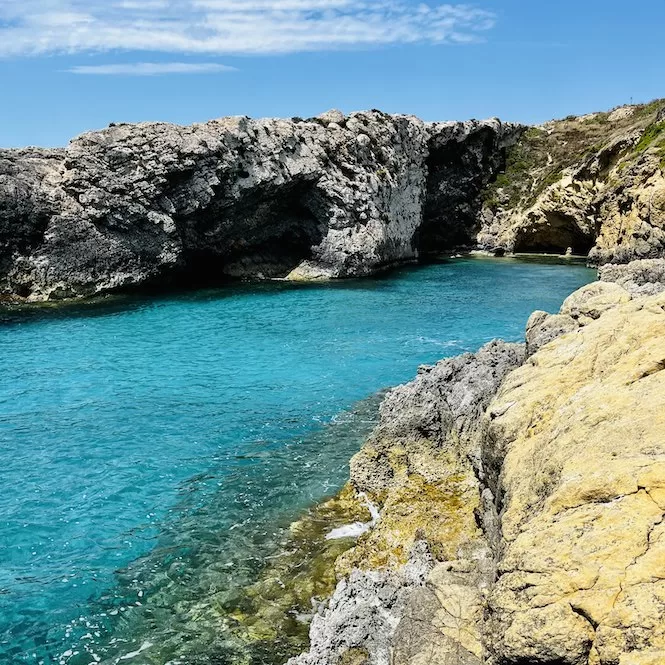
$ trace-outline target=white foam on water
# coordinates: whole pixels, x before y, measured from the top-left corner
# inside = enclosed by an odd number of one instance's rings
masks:
[[[372,518],[370,522],[357,522],[339,527],[332,530],[326,535],[326,540],[333,540],[345,538],[357,538],[367,532],[376,525],[380,518],[380,514],[378,508],[367,498],[366,494],[362,493],[359,496],[364,500],[365,504],[369,511]]]

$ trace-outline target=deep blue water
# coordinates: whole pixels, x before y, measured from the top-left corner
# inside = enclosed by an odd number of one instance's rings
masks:
[[[90,305],[20,313],[0,312],[0,635],[0,663],[164,663],[164,644],[175,659],[182,643],[209,632],[186,653],[203,655],[223,627],[196,622],[196,616],[214,616],[214,605],[229,587],[251,578],[278,541],[285,525],[308,505],[336,491],[347,477],[347,462],[375,421],[376,400],[361,401],[383,388],[411,379],[418,365],[477,348],[494,337],[521,341],[526,320],[534,309],[556,310],[568,294],[595,276],[582,265],[483,259],[458,259],[435,265],[401,270],[380,278],[323,285],[264,284],[239,286],[151,298],[123,298]]]

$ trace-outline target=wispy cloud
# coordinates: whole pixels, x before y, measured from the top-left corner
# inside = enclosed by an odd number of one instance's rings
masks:
[[[221,73],[233,71],[237,71],[235,68],[220,64],[212,63],[184,63],[180,62],[158,63],[138,62],[140,63],[113,64],[82,66],[76,66],[66,71],[71,73],[83,75],[110,75],[133,76],[155,76],[169,74],[200,74]]]
[[[112,50],[221,55],[286,53],[420,43],[466,43],[477,40],[495,24],[493,13],[465,4],[444,4],[433,2],[416,4],[411,0],[0,0],[0,56],[23,56],[60,53],[98,53]]]

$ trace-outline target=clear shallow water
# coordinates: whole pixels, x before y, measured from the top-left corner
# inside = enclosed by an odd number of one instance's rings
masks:
[[[283,538],[284,527],[311,503],[339,489],[347,474],[347,463],[374,422],[377,400],[361,401],[385,387],[411,379],[418,365],[473,349],[496,337],[520,341],[528,315],[535,309],[554,311],[571,291],[595,278],[593,272],[580,265],[489,259],[459,259],[436,265],[402,270],[377,279],[322,285],[263,284],[146,299],[134,298],[50,311],[0,314],[0,469],[0,663],[163,663],[180,655],[188,663],[207,661],[225,627],[215,610],[238,585],[250,581]]]

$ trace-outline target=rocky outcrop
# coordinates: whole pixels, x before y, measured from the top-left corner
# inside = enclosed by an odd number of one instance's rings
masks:
[[[115,290],[171,285],[208,284],[231,278],[329,279],[367,275],[390,265],[449,250],[470,247],[497,252],[568,252],[587,256],[594,265],[665,256],[665,104],[662,100],[529,128],[497,121],[426,123],[413,117],[372,111],[346,116],[336,110],[311,119],[263,120],[235,117],[184,127],[162,123],[122,124],[75,138],[65,150],[0,150],[0,297],[36,301],[87,296]]]
[[[527,359],[521,346],[495,342],[478,352],[421,369],[416,380],[389,393],[381,409],[381,423],[351,464],[351,484],[381,506],[376,526],[336,561],[341,580],[328,606],[321,609],[311,625],[311,650],[291,664],[452,665],[654,665],[665,662],[665,331],[665,292],[655,288],[662,274],[659,262],[607,267],[602,274],[629,287],[606,280],[588,285],[567,299],[558,314],[534,313],[527,332]]]
[[[563,253],[568,250],[588,257],[593,264],[624,263],[637,259],[662,258],[665,254],[665,123],[661,117],[665,102],[661,100],[647,105],[622,107],[610,113],[599,113],[552,122],[530,129],[509,152],[505,169],[485,193],[484,222],[478,237],[480,247],[491,251],[508,252],[544,252]]]
[[[546,344],[566,333],[574,331],[597,319],[606,311],[618,305],[632,300],[630,294],[621,286],[613,282],[604,281],[592,283],[583,287],[574,293],[565,300],[558,314],[551,315],[545,312],[539,311],[534,312],[529,319],[526,330],[527,356],[531,356]]]
[[[482,662],[483,647],[480,627],[485,597],[495,574],[492,544],[498,537],[498,521],[493,501],[491,471],[484,466],[480,418],[507,374],[524,360],[523,345],[492,342],[477,353],[446,360],[433,367],[422,367],[416,381],[391,391],[381,406],[381,423],[351,464],[351,485],[382,507],[380,519],[374,528],[336,562],[341,580],[327,608],[312,621],[310,652],[292,661],[292,665],[352,663],[392,664],[428,662],[476,665]]]
[[[239,116],[186,127],[164,124],[117,125],[75,138],[64,151],[0,151],[0,292],[34,300],[59,299],[156,284],[214,282],[226,277],[286,277],[300,279],[360,276],[397,262],[415,259],[420,252],[449,248],[451,243],[470,242],[477,229],[480,192],[502,164],[505,148],[515,141],[523,129],[496,121],[457,123],[425,123],[411,116],[391,116],[375,111],[346,116],[334,111],[309,120],[252,120]]]
[[[665,291],[665,259],[635,261],[625,265],[609,264],[601,267],[599,271],[600,281],[616,283],[633,295],[655,295]]]
[[[568,665],[640,665],[665,662],[665,527],[665,407],[665,296],[660,295],[616,305],[582,327],[543,347],[527,364],[509,376],[489,410],[489,437],[504,459],[500,476],[502,539],[498,578],[489,600],[488,650],[497,663],[541,662]]]

